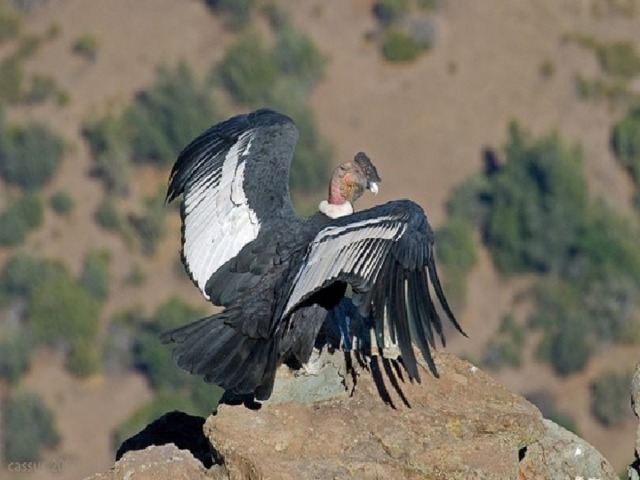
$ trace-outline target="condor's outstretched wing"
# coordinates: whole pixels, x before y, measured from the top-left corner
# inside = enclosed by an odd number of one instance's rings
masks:
[[[181,207],[182,229],[182,260],[191,278],[206,298],[211,298],[206,282],[226,262],[237,255],[243,246],[255,239],[263,226],[275,218],[296,217],[289,194],[289,168],[298,134],[296,126],[290,118],[271,110],[264,109],[245,115],[240,115],[213,126],[195,139],[180,153],[170,176],[167,201],[171,201],[182,194],[183,200]]]
[[[456,329],[463,333],[446,300],[437,274],[433,252],[434,234],[422,209],[410,200],[392,202],[338,219],[318,233],[308,249],[302,265],[297,274],[284,312],[285,316],[317,292],[337,281],[347,282],[353,286],[353,300],[363,315],[373,317],[378,345],[383,348],[386,336],[399,346],[403,362],[411,378],[420,379],[411,343],[418,346],[433,373],[438,375],[430,353],[430,347],[435,347],[434,330],[445,344],[442,323],[431,298],[430,283],[445,313]]]

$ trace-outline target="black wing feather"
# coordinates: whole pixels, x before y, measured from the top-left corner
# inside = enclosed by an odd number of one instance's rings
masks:
[[[339,219],[320,232],[308,250],[304,262],[295,279],[286,312],[295,311],[296,304],[337,281],[351,284],[353,291],[353,302],[364,316],[370,315],[379,348],[385,351],[389,340],[398,347],[409,378],[420,380],[412,344],[417,345],[431,371],[438,375],[430,350],[435,347],[434,330],[444,344],[443,325],[430,292],[429,279],[442,309],[455,328],[462,331],[447,301],[438,277],[433,254],[434,234],[422,209],[415,203],[405,200],[392,202]],[[355,244],[368,245],[361,254],[363,259],[353,258]],[[378,242],[384,242],[384,248],[377,249]]]

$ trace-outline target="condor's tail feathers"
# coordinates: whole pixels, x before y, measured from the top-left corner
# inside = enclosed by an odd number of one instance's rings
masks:
[[[175,344],[173,356],[178,366],[192,374],[203,376],[205,381],[219,386],[228,392],[238,395],[253,395],[258,400],[267,400],[272,393],[277,365],[277,343],[275,338],[252,338],[226,323],[230,318],[230,314],[225,311],[202,319],[190,324],[162,334],[160,338],[163,344]]]

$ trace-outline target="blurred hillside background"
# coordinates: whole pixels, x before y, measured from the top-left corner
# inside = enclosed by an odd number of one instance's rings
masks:
[[[379,196],[363,198],[360,208],[407,196],[423,205],[438,233],[437,255],[449,295],[469,339],[452,334],[446,348],[464,356],[537,404],[546,416],[577,432],[604,453],[621,473],[632,460],[635,421],[627,398],[630,372],[640,356],[640,0],[560,0],[469,2],[458,0],[305,0],[294,2],[271,0],[4,0],[0,4],[0,450],[2,478],[78,478],[110,468],[119,443],[161,414],[176,409],[207,416],[219,392],[176,369],[156,335],[212,311],[185,275],[179,259],[179,217],[175,205],[163,205],[167,175],[179,149],[204,128],[235,113],[268,105],[292,115],[302,131],[290,179],[298,210],[305,215],[316,208],[333,167],[363,149],[373,158],[383,179]],[[15,462],[37,462],[35,472],[15,473]]]

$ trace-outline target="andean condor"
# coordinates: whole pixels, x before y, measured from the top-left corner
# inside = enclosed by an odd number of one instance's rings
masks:
[[[435,346],[434,329],[444,343],[443,327],[431,297],[428,278],[448,319],[462,332],[445,298],[434,264],[434,234],[421,207],[408,200],[399,200],[354,213],[352,204],[366,189],[377,193],[378,172],[363,152],[337,168],[330,181],[328,199],[320,203],[318,212],[302,220],[295,214],[288,188],[289,169],[298,135],[294,120],[273,110],[261,109],[214,125],[191,142],[178,156],[169,180],[167,202],[183,194],[181,207],[182,229],[182,260],[191,279],[212,304],[224,307],[223,311],[162,335],[163,343],[174,343],[174,357],[180,367],[236,395],[250,395],[261,401],[270,397],[277,367],[287,359],[307,363],[325,318],[343,316],[350,306],[367,320],[380,351],[396,343],[409,378],[420,380],[412,345],[416,343],[434,375],[438,375],[429,350]],[[350,297],[345,295],[350,284]]]

